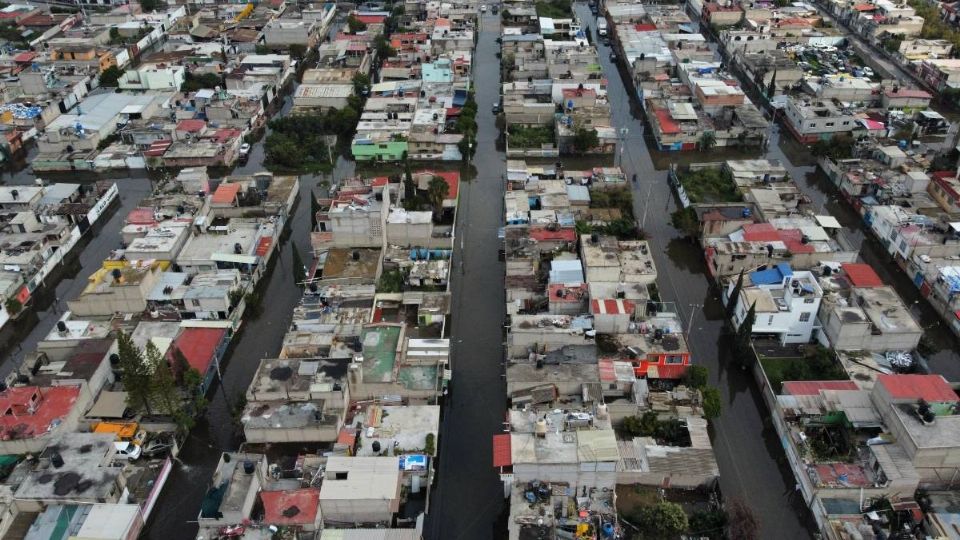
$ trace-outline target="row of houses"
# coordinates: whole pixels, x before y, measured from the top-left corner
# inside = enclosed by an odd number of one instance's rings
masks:
[[[615,534],[617,505],[613,495],[618,485],[665,486],[682,489],[711,488],[720,475],[710,443],[700,390],[682,385],[692,361],[685,330],[673,304],[661,302],[656,289],[657,269],[649,242],[635,238],[636,222],[623,206],[605,207],[605,201],[629,200],[629,191],[619,167],[572,171],[509,160],[507,168],[502,256],[506,264],[506,381],[509,406],[503,432],[493,435],[493,463],[503,482],[510,513],[507,525],[509,538],[563,538],[564,530],[575,526],[589,534]],[[676,438],[628,431],[625,420],[649,415],[679,428]],[[576,504],[578,514],[555,512],[553,508]]]
[[[172,420],[157,412],[161,408],[131,399],[125,388],[118,336],[126,334],[136,349],[154,348],[174,371],[197,370],[199,387],[187,390],[205,393],[220,370],[220,363],[246,308],[245,298],[265,272],[299,191],[297,178],[264,176],[210,180],[204,170],[190,170],[163,184],[126,217],[121,233],[124,247],[111,253],[75,298],[66,299],[66,308],[54,327],[2,382],[0,406],[5,411],[0,451],[4,456],[0,524],[3,535],[13,538],[62,538],[63,530],[75,535],[114,539],[136,537],[152,513],[182,441]],[[19,188],[23,203],[43,217],[37,202],[56,193],[70,194],[69,185]]]

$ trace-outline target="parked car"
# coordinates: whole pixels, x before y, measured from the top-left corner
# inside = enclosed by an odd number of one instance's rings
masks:
[[[131,442],[123,441],[114,441],[115,451],[115,456],[118,458],[126,459],[131,461],[136,460],[141,456],[142,451],[141,447]]]
[[[480,7],[480,11],[484,13],[487,11],[487,6],[485,5],[481,5]]]
[[[500,110],[500,104],[498,103],[494,103],[492,110],[493,114],[499,114]]]
[[[609,55],[609,60],[614,63],[617,62],[617,56],[615,52],[611,51]]]
[[[239,154],[242,159],[243,158],[247,157],[249,154],[251,149],[251,145],[248,143],[244,143],[240,145]]]
[[[499,9],[497,5],[493,5],[491,9],[492,14],[496,15],[497,14],[498,14]]]

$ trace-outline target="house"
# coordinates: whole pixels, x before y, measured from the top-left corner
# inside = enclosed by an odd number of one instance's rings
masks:
[[[186,68],[182,66],[149,65],[134,69],[127,69],[118,81],[119,88],[123,90],[166,90],[179,91],[185,79]]]
[[[738,298],[732,299],[728,297],[735,287],[736,279],[730,279],[723,293],[725,302],[736,302],[733,318],[734,325],[739,328],[752,306],[755,312],[755,321],[752,327],[753,336],[761,335],[775,337],[781,344],[794,343],[809,343],[817,326],[817,317],[823,292],[814,275],[808,271],[794,271],[788,263],[780,263],[766,270],[751,272],[745,276],[744,283]]]
[[[266,359],[262,361],[247,391],[247,404],[241,419],[246,440],[255,443],[328,442],[335,441],[344,423],[350,399],[346,376],[349,363],[348,358],[324,359],[292,359]]]
[[[0,451],[7,453],[38,453],[54,439],[76,428],[79,417],[90,402],[89,394],[83,395],[81,385],[65,385],[50,387],[26,386],[11,387],[0,392],[0,408],[3,412],[0,418],[0,427],[3,431],[3,440],[0,440]]]
[[[45,505],[62,503],[71,504],[116,503],[125,495],[121,467],[112,466],[116,451],[115,445],[116,435],[112,433],[107,434],[68,432],[53,439],[42,451],[38,450],[39,458],[26,473],[13,494],[21,511],[38,511]]]
[[[162,271],[161,263],[149,261],[142,263],[128,263],[122,261],[118,263],[107,263],[88,278],[88,284],[76,299],[68,301],[69,310],[76,316],[108,316],[118,312],[136,314],[145,311],[147,297],[154,287]]]
[[[327,461],[324,481],[321,486],[319,500],[325,526],[365,524],[389,524],[400,507],[401,497],[402,474],[399,457],[353,457],[331,456]]]
[[[811,100],[804,98],[797,98],[790,96],[787,101],[785,112],[786,123],[792,134],[802,143],[812,143],[821,140],[828,140],[838,133],[847,133],[851,132],[859,127],[858,120],[855,116],[836,105],[833,101]]]
[[[71,540],[77,538],[88,538],[100,540],[127,540],[138,536],[146,523],[139,504],[91,504],[87,505],[65,504],[54,504],[46,507],[31,525],[26,540],[40,539],[55,540]]]
[[[178,351],[183,356],[190,368],[197,370],[202,378],[200,392],[205,393],[211,387],[214,377],[220,373],[219,362],[229,340],[228,330],[224,328],[188,327],[182,330],[172,342],[166,354],[167,359],[172,365],[176,365],[174,351]]]
[[[926,109],[929,105],[932,95],[923,90],[906,88],[894,88],[883,90],[881,97],[881,106],[887,110],[894,109],[898,110],[911,109]]]
[[[258,495],[269,477],[266,456],[259,454],[232,452],[224,452],[221,456],[211,482],[211,486],[207,491],[202,501],[198,521],[201,528],[236,524],[250,518],[254,507],[258,500]]]
[[[322,516],[319,503],[320,491],[315,488],[301,488],[303,489],[271,490],[261,491],[259,495],[263,510],[262,523],[269,526],[297,528],[306,532],[319,531],[322,527]]]

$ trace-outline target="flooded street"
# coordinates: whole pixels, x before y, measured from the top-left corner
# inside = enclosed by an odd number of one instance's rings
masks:
[[[499,17],[484,15],[475,54],[474,91],[479,106],[477,147],[473,162],[479,174],[461,186],[456,232],[457,238],[452,277],[452,354],[453,384],[440,434],[439,480],[433,493],[424,538],[433,540],[450,539],[466,540],[500,538],[503,532],[495,528],[495,520],[504,507],[503,489],[492,463],[492,435],[502,430],[506,400],[506,386],[501,376],[504,356],[502,327],[505,311],[504,284],[504,266],[497,258],[501,244],[496,235],[503,219],[503,174],[505,170],[505,155],[496,148],[498,133],[490,107],[499,96],[499,63],[495,56],[498,49]]]

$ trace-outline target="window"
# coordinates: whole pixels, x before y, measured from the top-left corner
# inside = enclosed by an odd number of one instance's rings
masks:
[[[814,303],[814,299],[812,298],[805,298],[803,303],[810,304]]]
[[[669,355],[665,357],[665,364],[683,364],[683,357],[678,355]]]
[[[907,248],[907,244],[905,240],[902,240],[900,243],[900,251],[905,252]]]
[[[849,125],[850,122],[847,120],[846,120],[842,122],[842,125],[846,126]]]
[[[811,312],[802,312],[800,316],[800,322],[807,322],[810,320],[811,316]]]
[[[827,127],[832,127],[836,124],[833,122],[828,122],[824,125]]]
[[[774,315],[770,315],[768,319],[768,323],[767,324],[768,326],[772,326],[774,322]]]

